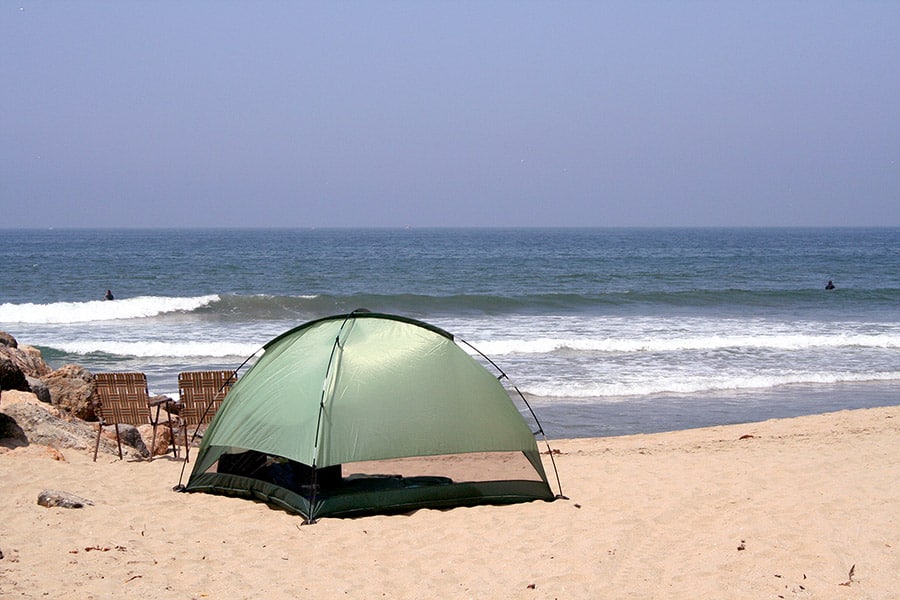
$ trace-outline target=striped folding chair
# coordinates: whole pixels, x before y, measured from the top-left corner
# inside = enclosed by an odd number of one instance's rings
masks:
[[[114,424],[120,459],[123,459],[119,428],[119,423],[137,426],[149,424],[153,425],[153,435],[150,460],[152,460],[158,426],[162,424],[168,426],[172,435],[173,452],[177,457],[177,448],[175,444],[172,422],[166,410],[166,420],[161,422],[160,409],[169,402],[169,398],[161,397],[150,402],[146,378],[143,373],[96,373],[95,378],[95,394],[96,410],[99,420],[97,440],[95,446],[94,461],[96,461],[103,426]]]
[[[216,413],[226,395],[236,381],[236,372],[227,370],[219,371],[196,371],[180,372],[178,381],[181,409],[180,417],[183,425],[185,449],[185,460],[189,461],[189,446],[199,430],[200,425],[208,425]],[[193,429],[190,441],[188,437],[188,428]]]

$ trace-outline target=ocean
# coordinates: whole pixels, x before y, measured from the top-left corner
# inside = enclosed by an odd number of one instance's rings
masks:
[[[447,330],[489,356],[528,399],[550,438],[644,433],[900,403],[900,228],[756,229],[409,229],[0,230],[0,329],[37,348],[53,368],[75,362],[94,372],[134,370],[146,372],[151,393],[177,396],[177,373],[183,370],[238,367],[273,337],[306,321],[359,308],[419,318]],[[103,301],[107,288],[116,300]]]

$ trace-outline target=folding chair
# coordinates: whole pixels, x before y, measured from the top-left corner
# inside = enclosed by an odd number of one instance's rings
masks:
[[[189,462],[189,446],[199,430],[200,425],[209,425],[226,395],[236,381],[237,373],[227,370],[221,371],[196,371],[180,372],[178,380],[181,408],[181,420],[183,425],[185,449],[185,460]],[[188,441],[188,428],[195,430]]]
[[[146,379],[144,373],[96,373],[95,378],[95,396],[99,421],[97,438],[95,446],[94,461],[96,461],[103,425],[114,425],[120,459],[123,458],[118,424],[126,424],[136,426],[151,424],[153,428],[150,457],[152,462],[157,429],[160,424],[160,409],[171,400],[161,397],[150,402]],[[172,438],[173,453],[177,456],[177,452],[171,418],[167,416],[163,423],[169,427]],[[151,414],[151,408],[156,408],[155,414]]]

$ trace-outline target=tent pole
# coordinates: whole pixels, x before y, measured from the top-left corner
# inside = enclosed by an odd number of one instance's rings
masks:
[[[218,391],[216,395],[221,392],[232,378],[237,379],[237,374],[253,357],[257,355],[262,348],[247,357],[236,369],[232,370],[232,375],[223,385]],[[183,483],[183,478],[188,460],[185,460],[182,465],[178,484],[173,489],[173,491],[182,491],[186,488]],[[193,443],[196,436],[199,431],[200,425],[211,407],[211,402],[206,407],[203,414],[199,420],[197,425],[190,439],[190,443]]]
[[[559,492],[557,499],[569,499],[563,494],[560,479],[550,443],[536,414],[524,395],[510,379],[506,373],[492,360],[478,349],[468,342],[460,338],[454,338],[459,340],[478,354],[495,368],[500,374],[498,379],[505,379],[509,382],[527,408],[538,427],[538,431],[534,434],[540,433],[547,448],[548,453],[557,483]]]
[[[326,400],[326,394],[330,385],[333,381],[335,377],[333,370],[336,355],[338,350],[342,350],[341,336],[345,327],[356,311],[346,315],[335,337],[328,363],[326,369],[321,392],[319,410],[314,438],[313,463],[310,467],[312,472],[311,481],[310,516],[306,518],[306,524],[314,524],[316,521],[312,516],[317,499],[318,485],[317,479],[318,464],[318,452],[321,428]]]
[[[559,492],[557,496],[558,499],[569,499],[563,493],[560,479],[553,454],[553,450],[550,445],[549,441],[535,413],[522,392],[518,388],[516,385],[511,383],[511,384],[528,409],[537,424],[539,429],[538,432],[540,433],[547,448],[547,453],[552,465]],[[504,373],[504,377],[508,378]]]

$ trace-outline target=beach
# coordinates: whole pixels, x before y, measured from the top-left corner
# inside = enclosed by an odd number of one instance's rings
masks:
[[[0,598],[108,598],[128,596],[164,598],[430,598],[900,598],[900,407],[894,406],[664,433],[550,441],[567,499],[349,519],[326,519],[304,526],[302,518],[257,502],[220,496],[174,492],[183,463],[169,456],[135,462],[102,455],[95,464],[89,451],[30,446],[0,449],[0,511]],[[84,497],[94,503],[78,509],[39,506],[36,497],[48,488]]]
[[[617,599],[900,598],[900,113],[897,95],[899,3],[476,3],[402,2],[372,3],[194,4],[19,2],[0,7],[5,145],[0,146],[0,570],[0,599]]]

